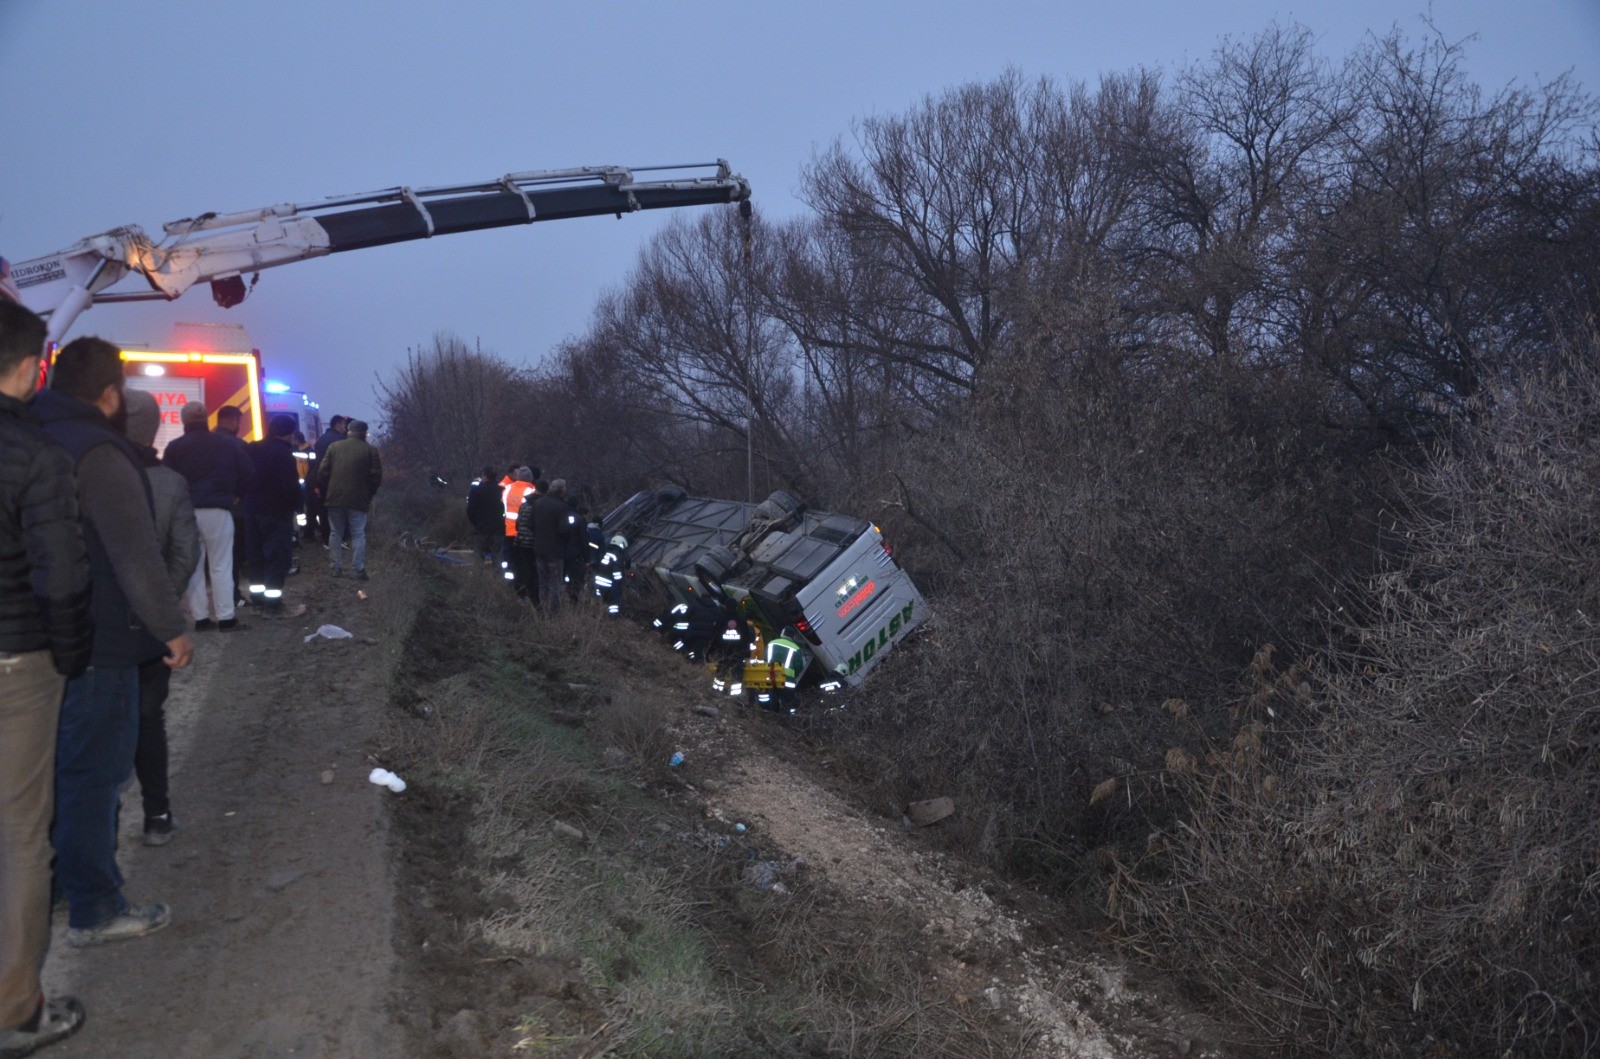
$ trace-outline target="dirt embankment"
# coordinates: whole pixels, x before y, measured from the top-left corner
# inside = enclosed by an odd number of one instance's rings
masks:
[[[174,925],[149,939],[78,952],[65,947],[61,921],[46,979],[90,1006],[86,1030],[49,1054],[80,1057],[467,1056],[1160,1056],[1226,1054],[1218,1028],[1187,1011],[1153,980],[1093,953],[1039,900],[932,852],[919,836],[831,791],[806,749],[770,716],[695,712],[712,703],[702,675],[636,628],[581,611],[543,622],[517,610],[492,572],[400,553],[378,560],[363,602],[355,585],[310,568],[291,584],[291,600],[309,604],[306,617],[202,638],[195,672],[178,680],[169,706],[177,839],[158,850],[138,845],[137,794],[128,797],[122,858],[131,899],[171,903]],[[411,785],[399,796],[367,782],[373,764],[396,769]],[[302,640],[324,622],[352,631],[349,640]]]

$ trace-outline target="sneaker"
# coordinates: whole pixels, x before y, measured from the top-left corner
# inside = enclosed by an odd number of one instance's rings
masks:
[[[236,618],[222,620],[217,622],[217,627],[219,631],[226,632],[247,629],[248,626]]]
[[[98,927],[69,929],[67,936],[68,944],[77,948],[89,947],[116,941],[135,939],[157,931],[169,924],[171,920],[170,910],[165,904],[156,903],[145,907],[131,906]]]
[[[145,816],[143,835],[143,844],[147,846],[161,846],[170,841],[176,829],[176,825],[171,813],[170,812],[157,816]]]
[[[0,1059],[21,1059],[49,1045],[60,1042],[75,1033],[83,1026],[86,1016],[85,1008],[77,999],[69,996],[62,996],[47,1001],[42,999],[34,1015],[20,1027],[8,1031],[0,1029]]]
[[[209,631],[216,628],[216,622],[211,619],[200,619],[195,621],[194,625],[195,631]]]
[[[355,579],[364,582],[369,580],[367,572],[365,570],[355,571]]]

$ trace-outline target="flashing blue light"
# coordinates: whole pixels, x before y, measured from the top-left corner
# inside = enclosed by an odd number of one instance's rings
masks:
[[[282,394],[290,392],[290,387],[285,383],[270,380],[265,383],[264,389],[268,394]]]

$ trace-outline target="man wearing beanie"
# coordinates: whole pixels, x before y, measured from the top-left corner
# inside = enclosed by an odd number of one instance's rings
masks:
[[[189,582],[185,600],[196,629],[218,628],[226,632],[240,626],[235,616],[234,533],[233,511],[237,500],[243,496],[252,476],[251,462],[238,439],[209,430],[205,406],[198,401],[184,404],[181,414],[184,433],[169,443],[164,454],[165,465],[179,472],[186,479],[201,536],[203,555]]]
[[[283,588],[291,565],[294,517],[301,505],[301,491],[291,438],[295,430],[295,419],[286,415],[274,415],[268,422],[268,437],[247,446],[253,470],[252,482],[245,494],[241,510],[245,532],[250,597],[264,617],[274,618],[284,616]]]
[[[201,541],[186,479],[173,469],[162,465],[153,447],[161,414],[156,399],[146,392],[126,391],[127,436],[139,452],[152,493],[157,536],[168,576],[181,599],[200,560]],[[168,776],[168,749],[164,710],[170,687],[170,670],[160,658],[139,665],[140,721],[134,764],[141,791],[145,845],[158,846],[170,841],[175,827],[170,807]]]

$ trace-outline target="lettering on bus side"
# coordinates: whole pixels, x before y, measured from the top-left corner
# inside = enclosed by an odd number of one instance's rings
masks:
[[[847,664],[847,675],[856,673],[862,666],[868,662],[892,639],[897,636],[902,629],[909,628],[914,615],[915,604],[911,603],[904,606],[900,612],[890,618],[889,623],[882,627],[872,639],[868,640],[858,652],[850,658]]]

